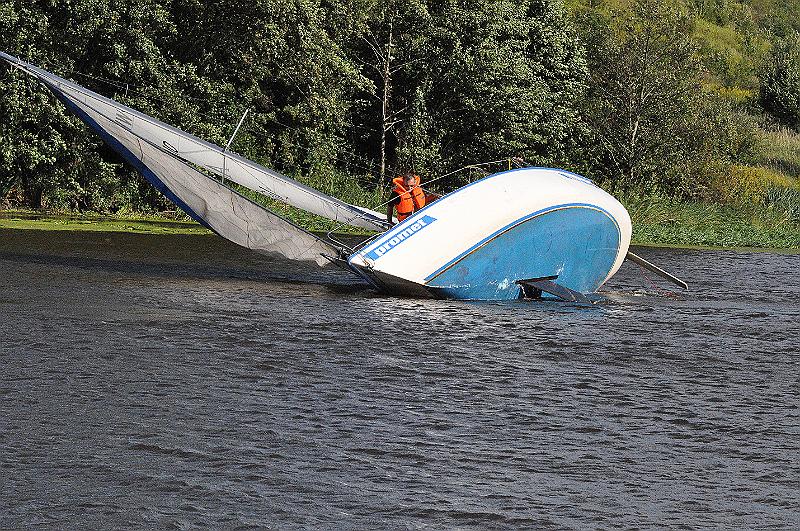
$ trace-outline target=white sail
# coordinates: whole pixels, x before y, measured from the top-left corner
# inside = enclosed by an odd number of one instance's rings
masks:
[[[255,163],[215,145],[175,128],[78,85],[4,53],[0,52],[0,58],[44,82],[53,90],[83,108],[103,117],[106,121],[115,123],[130,134],[163,151],[247,188],[301,209],[344,224],[372,230],[385,230],[386,224],[380,213],[346,203]]]
[[[75,97],[75,91],[62,91],[56,82],[32,72],[35,77],[43,81],[68,108],[102,136],[109,145],[135,167],[159,190],[196,220],[233,242],[261,253],[281,255],[291,259],[313,261],[320,265],[331,263],[324,255],[336,256],[340,249],[284,219],[196,169],[173,153],[134,133],[117,116],[111,118],[99,109]],[[18,66],[14,59],[0,52],[0,57]]]
[[[165,187],[167,195],[173,195],[175,201],[202,223],[230,241],[258,252],[269,254],[277,254],[296,260],[314,261],[319,265],[327,265],[330,261],[323,255],[336,256],[338,249],[314,235],[298,227],[186,164],[178,158],[171,157],[143,140],[127,135],[125,130],[114,124],[105,123],[104,130],[139,160],[144,172],[151,171]]]

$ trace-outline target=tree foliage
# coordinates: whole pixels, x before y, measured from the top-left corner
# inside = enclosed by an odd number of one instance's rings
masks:
[[[800,34],[793,32],[788,38],[779,40],[775,43],[769,62],[765,67],[761,80],[760,93],[760,102],[763,108],[783,124],[800,132]]]
[[[655,186],[670,194],[701,187],[713,169],[748,152],[746,135],[735,124],[740,109],[708,91],[710,77],[726,86],[750,82],[757,60],[735,56],[763,46],[758,38],[732,38],[740,28],[792,28],[797,21],[790,15],[758,20],[764,10],[735,0],[682,2],[641,0],[629,3],[572,0],[579,24],[575,25],[559,0],[209,0],[86,0],[54,1],[0,0],[0,48],[210,141],[225,144],[242,112],[251,111],[233,146],[235,151],[293,176],[331,183],[352,178],[365,188],[382,187],[398,171],[413,170],[429,179],[469,164],[520,156],[533,164],[566,166],[624,187]],[[27,206],[107,211],[173,208],[120,160],[43,88],[20,74],[0,69],[0,200],[10,194]],[[719,58],[700,61],[692,39],[698,12],[706,18],[703,50],[715,50]],[[791,86],[770,81],[777,94],[768,101],[789,97]],[[611,6],[625,6],[624,10],[611,15]]]
[[[610,181],[615,188],[644,190],[681,195],[695,195],[703,192],[714,166],[728,161],[739,148],[733,146],[738,130],[731,128],[732,110],[702,86],[702,66],[697,55],[697,47],[692,39],[693,19],[684,12],[652,0],[637,0],[630,10],[606,14],[593,12],[586,15],[582,23],[590,43],[591,86],[586,105],[591,134],[590,141],[595,147],[587,164],[592,175],[602,181]]]
[[[544,1],[503,1],[493,2],[442,2],[437,13],[442,23],[433,36],[434,61],[427,63],[429,93],[425,104],[438,127],[434,139],[441,149],[443,159],[453,165],[463,165],[505,156],[518,156],[541,165],[563,162],[575,129],[580,127],[578,101],[583,91],[587,73],[585,61],[575,33],[571,31],[558,4]]]
[[[365,153],[378,157],[379,135],[385,131],[393,154],[389,163],[395,170],[412,169],[420,173],[440,173],[468,164],[519,155],[540,164],[553,164],[563,160],[574,129],[580,127],[577,102],[583,90],[587,73],[582,51],[560,4],[539,0],[481,2],[448,0],[443,2],[379,2],[375,4],[376,15],[367,20],[366,45],[355,49],[357,61],[365,66],[364,73],[375,89],[359,117],[364,131],[361,146]],[[380,57],[391,58],[391,66],[381,62]],[[391,82],[391,90],[386,92],[387,80]]]

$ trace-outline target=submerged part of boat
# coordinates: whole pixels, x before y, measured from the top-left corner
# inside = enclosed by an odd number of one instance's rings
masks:
[[[626,210],[618,201],[585,178],[563,170],[547,168],[525,168],[492,175],[442,197],[389,230],[363,243],[343,262],[349,251],[341,243],[312,234],[241,194],[226,183],[231,182],[306,211],[352,226],[384,232],[388,225],[380,213],[339,200],[271,170],[0,51],[0,59],[41,81],[74,113],[85,122],[161,192],[199,222],[224,237],[254,251],[324,264],[344,264],[383,292],[415,296],[493,300],[552,296],[573,302],[587,302],[584,294],[596,291],[618,270],[626,256],[674,282],[679,280],[628,251],[631,235],[631,220]]]
[[[415,296],[425,295],[448,298],[490,300],[523,298],[527,293],[525,287],[540,281],[546,281],[578,293],[593,293],[617,271],[625,259],[631,236],[631,220],[624,206],[589,180],[567,171],[547,168],[523,168],[493,175],[459,189],[430,204],[371,242],[350,257],[349,265],[381,290]]]

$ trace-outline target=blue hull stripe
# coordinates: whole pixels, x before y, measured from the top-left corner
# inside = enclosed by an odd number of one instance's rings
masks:
[[[475,251],[500,235],[510,230],[516,226],[538,216],[555,211],[570,208],[587,208],[603,212],[607,217],[613,221],[620,236],[621,232],[618,223],[614,217],[604,209],[595,205],[584,203],[571,203],[559,205],[551,206],[527,215],[512,222],[482,240],[443,266],[426,277],[424,282],[428,283],[455,265],[463,259]],[[510,170],[514,172],[520,170]]]

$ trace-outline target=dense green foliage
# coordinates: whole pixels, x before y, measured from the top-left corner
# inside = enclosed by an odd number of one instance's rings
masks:
[[[642,1],[627,11],[608,14],[591,12],[584,17],[584,33],[591,44],[591,87],[587,99],[587,118],[593,134],[594,155],[599,163],[588,172],[602,179],[606,172],[618,187],[641,189],[659,187],[670,192],[689,192],[707,184],[702,181],[710,172],[708,166],[716,161],[726,161],[724,130],[718,122],[726,116],[717,106],[713,96],[703,91],[700,81],[701,69],[691,37],[692,21],[686,14],[672,10],[658,2]]]
[[[796,33],[792,33],[789,37],[776,43],[771,54],[769,64],[765,64],[760,93],[760,102],[763,107],[767,111],[783,124],[800,132],[800,36]]]
[[[531,164],[560,166],[584,173],[618,193],[766,204],[776,197],[790,197],[800,169],[798,136],[788,129],[800,126],[800,13],[772,0],[574,0],[566,7],[558,0],[255,0],[244,2],[229,0],[0,0],[0,48],[210,141],[224,145],[244,110],[251,112],[233,147],[236,152],[352,201],[375,204],[396,172],[413,169],[427,180],[477,162],[521,158]],[[0,201],[29,207],[108,212],[149,211],[173,208],[37,83],[0,66]],[[453,187],[467,177],[463,172],[438,185]]]
[[[295,176],[310,176],[316,183],[354,177],[366,188],[382,187],[383,180],[406,168],[425,173],[440,172],[473,162],[516,155],[543,164],[566,160],[572,130],[578,126],[577,101],[587,74],[578,41],[559,6],[548,1],[436,2],[277,0],[199,2],[195,0],[76,0],[68,3],[4,0],[0,8],[0,48],[216,143],[223,143],[245,108],[253,111],[233,148],[244,155]],[[104,210],[166,206],[45,91],[20,75],[1,70],[2,101],[0,195],[15,193],[28,205]]]
[[[797,218],[792,219],[791,209],[796,209],[796,203],[780,202],[765,208],[755,204],[724,204],[683,200],[665,197],[655,198],[651,197],[643,198],[622,196],[623,202],[631,214],[633,225],[633,243],[697,247],[800,249],[800,232]]]

